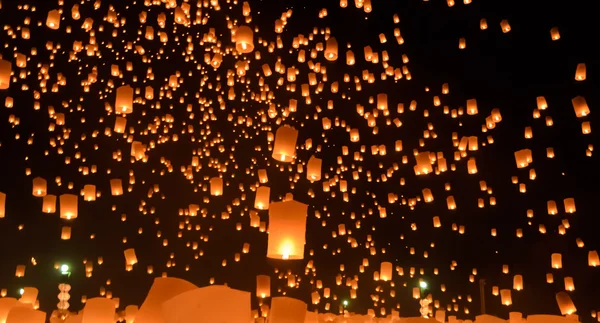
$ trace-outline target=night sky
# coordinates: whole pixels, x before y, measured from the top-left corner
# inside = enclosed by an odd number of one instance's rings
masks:
[[[507,319],[509,312],[560,314],[554,295],[565,290],[564,277],[572,277],[576,288],[569,293],[583,322],[595,321],[595,310],[600,310],[600,269],[588,265],[588,252],[600,249],[597,209],[599,171],[596,111],[598,80],[597,24],[593,1],[479,0],[451,5],[445,0],[373,0],[369,14],[352,0],[342,9],[339,1],[249,0],[250,16],[242,16],[242,3],[203,1],[170,1],[190,4],[189,25],[175,23],[175,9],[165,1],[92,1],[0,0],[1,59],[12,63],[11,87],[0,91],[0,190],[6,196],[5,217],[0,219],[0,287],[18,299],[20,287],[38,287],[39,309],[48,313],[55,311],[61,275],[54,264],[70,265],[71,311],[82,310],[81,296],[98,297],[104,291],[121,300],[119,310],[142,303],[155,277],[163,275],[185,279],[202,288],[212,282],[251,292],[253,309],[259,309],[255,275],[271,275],[271,296],[285,295],[305,301],[309,310],[338,312],[343,300],[349,300],[346,310],[362,314],[399,309],[401,317],[419,316],[419,301],[412,298],[412,289],[426,280],[428,294],[461,320],[481,314],[479,280],[484,278],[488,313]],[[308,206],[304,260],[267,259],[268,234],[250,226],[260,169],[267,170],[271,202],[281,201],[287,193]],[[61,220],[58,201],[55,214],[42,213],[42,198],[31,195],[35,177],[47,180],[47,195],[78,194],[78,218]],[[298,129],[295,160],[289,164],[273,159],[271,137],[282,124]],[[232,25],[254,28],[254,52],[238,54],[231,36]],[[127,84],[137,90],[131,114],[115,114],[116,88]],[[438,160],[431,160],[434,173],[415,175],[415,151],[447,159],[448,171],[439,172]],[[321,181],[308,181],[306,163],[313,156],[322,159]],[[330,62],[318,48],[331,36],[338,40],[338,59]],[[394,264],[393,282],[373,281],[382,261]],[[531,149],[533,163],[517,169],[515,151]],[[591,113],[578,118],[571,99],[584,96]],[[275,70],[276,61],[299,70],[295,82]],[[224,178],[223,196],[211,196],[209,181],[214,177]],[[512,290],[512,306],[503,306],[492,287]],[[45,25],[49,11],[63,10],[58,30]],[[477,137],[478,150],[458,151],[462,137]],[[88,203],[80,194],[85,185],[95,185],[100,197]],[[138,261],[130,272],[126,270],[124,250],[134,248]],[[148,146],[141,161],[130,155],[133,140]],[[111,196],[110,179],[122,179],[124,195]],[[302,94],[302,84],[309,84],[309,72],[316,75],[317,84],[310,86],[310,103]],[[114,132],[116,117],[127,117],[126,135]],[[366,45],[379,54],[379,62],[367,62],[363,53]],[[275,22],[290,11],[283,33],[275,33]],[[347,279],[358,279],[357,299],[351,299]],[[551,268],[551,254],[562,253],[562,269]],[[388,109],[377,109],[377,94],[387,93]],[[217,69],[204,59],[223,52],[221,65]],[[513,290],[513,275],[523,275],[524,290]],[[576,212],[566,214],[563,199],[575,199]],[[293,49],[293,38],[312,34],[306,44]],[[575,80],[579,63],[587,65],[585,80]],[[386,64],[403,73],[382,79]],[[466,113],[469,99],[477,99],[477,114]],[[502,121],[486,126],[494,111],[500,111]],[[558,213],[549,216],[546,202],[556,201]],[[72,232],[69,240],[61,240],[61,229],[68,225]],[[332,291],[328,300],[317,286],[318,280]],[[353,50],[357,63],[346,65],[347,49]],[[538,111],[537,96],[545,97],[548,109]],[[186,213],[191,203],[203,210],[193,217]],[[14,277],[17,265],[26,265],[25,277]],[[430,189],[435,200],[426,204],[422,189]],[[348,130],[359,129],[360,141],[352,142]],[[387,154],[372,154],[372,147],[384,145]],[[468,160],[475,160],[477,173],[468,174]],[[456,201],[456,210],[449,210],[446,200],[451,195]],[[313,291],[320,292],[320,304],[310,304]],[[260,210],[260,220],[268,225],[269,211]],[[154,40],[145,38],[147,25],[154,28]],[[557,26],[561,39],[552,40],[550,29]],[[155,91],[152,100],[143,96],[148,85]],[[78,2],[80,17],[74,20],[71,9]],[[274,75],[264,76],[262,64],[268,64]],[[92,277],[86,277],[86,263],[93,263]],[[305,50],[306,62],[298,62],[298,50]],[[167,21],[161,29],[156,20],[164,13]],[[296,275],[296,286],[288,286],[288,275]],[[592,125],[589,135],[582,132],[584,121]],[[18,66],[19,54],[26,55],[26,66]],[[290,99],[298,100],[296,112],[289,109]],[[323,130],[324,117],[332,121],[331,129]],[[364,70],[373,74],[373,82],[363,79]],[[338,225],[344,224],[348,234],[339,236]],[[511,25],[507,33],[501,29],[503,19]],[[244,62],[248,64],[244,76],[237,68]],[[347,181],[347,200],[339,182]],[[359,269],[365,257],[369,263],[362,274]],[[178,79],[175,88],[168,83],[173,74]],[[119,66],[117,76],[111,75],[111,65]],[[250,243],[250,253],[242,253],[243,244]],[[434,217],[439,217],[442,227],[433,227]],[[547,273],[553,273],[554,283],[546,283]],[[336,94],[330,90],[333,82],[340,84]],[[465,38],[467,48],[459,49],[460,38]],[[159,31],[169,37],[165,43],[160,41]],[[402,140],[402,151],[396,151],[396,141]],[[146,22],[139,21],[141,12],[147,12]],[[198,167],[191,167],[193,157],[198,156]],[[388,216],[381,218],[379,208],[384,207]],[[97,48],[88,55],[86,48],[95,44]],[[82,50],[75,51],[74,42],[81,42]],[[394,34],[394,28],[400,29],[401,41]],[[488,29],[479,28],[484,17]],[[446,82],[450,93],[441,93]],[[524,136],[529,126],[533,137]],[[555,157],[546,156],[551,146]]]

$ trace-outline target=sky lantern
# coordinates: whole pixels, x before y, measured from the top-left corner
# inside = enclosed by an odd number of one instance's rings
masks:
[[[256,280],[257,287],[256,288],[256,296],[260,298],[266,298],[271,296],[271,280],[270,276],[266,275],[257,275]]]
[[[82,318],[82,323],[101,323],[108,322],[114,320],[115,312],[115,304],[113,300],[109,298],[103,297],[96,297],[87,300],[83,311]]]
[[[270,197],[270,187],[266,186],[261,186],[257,188],[254,206],[255,208],[261,210],[265,210],[269,209]]]
[[[63,226],[61,229],[61,240],[69,240],[71,237],[71,227],[67,226]]]
[[[223,179],[219,177],[214,177],[210,179],[210,192],[212,196],[221,196],[223,193]]]
[[[501,301],[502,305],[508,306],[512,305],[512,301],[511,290],[509,289],[503,289],[501,290],[500,291]]]
[[[562,255],[559,253],[555,253],[551,255],[551,264],[552,268],[557,269],[561,269],[562,267]]]
[[[296,260],[304,258],[304,252],[306,225],[306,221],[308,205],[292,200],[287,201],[271,203],[269,210],[269,228],[267,258],[284,259]]]
[[[565,292],[560,292],[556,294],[556,299],[557,303],[562,315],[569,315],[573,314],[577,312],[577,310],[570,296]]]
[[[588,253],[588,265],[591,267],[596,267],[600,266],[600,259],[597,251],[595,250],[590,250]]]
[[[575,79],[577,81],[584,81],[586,78],[586,64],[584,63],[579,63],[577,66],[576,70]]]
[[[236,29],[235,34],[236,50],[241,53],[245,54],[250,53],[254,50],[254,34],[251,28],[247,26],[242,26]]]
[[[505,19],[501,21],[500,25],[503,33],[507,33],[511,31],[511,27],[508,21],[508,20]]]
[[[587,116],[590,112],[586,101],[584,97],[580,96],[576,97],[572,99],[572,104],[575,111],[576,117],[581,118]]]
[[[296,152],[296,143],[298,135],[298,131],[290,126],[284,125],[279,127],[276,133],[275,137],[275,141],[272,154],[273,158],[281,162],[288,162],[292,161],[295,156]]]
[[[119,114],[129,114],[133,112],[133,99],[134,91],[132,87],[128,85],[125,85],[117,88],[116,95],[115,108],[115,112]]]
[[[1,59],[0,60],[0,90],[6,90],[9,88],[11,79],[12,66],[11,62]]]
[[[137,264],[138,260],[137,261],[137,257],[133,248],[129,248],[124,251],[125,261],[126,265],[130,265],[131,266]]]
[[[307,179],[311,181],[317,181],[321,180],[321,176],[322,160],[313,156],[312,155],[308,162],[307,167]]]
[[[550,29],[551,38],[554,42],[555,41],[560,39],[560,33],[558,27],[554,27]]]
[[[380,280],[384,281],[388,281],[392,280],[393,268],[393,266],[391,262],[383,262],[381,263],[380,274]]]
[[[6,214],[5,212],[6,202],[6,194],[1,192],[0,193],[0,218],[4,218]]]
[[[61,15],[59,11],[60,10],[52,10],[48,12],[48,13],[46,21],[46,26],[51,29],[54,30],[58,30],[60,26]]]
[[[42,208],[42,212],[47,213],[55,213],[56,211],[56,205],[57,197],[54,195],[47,195],[43,197]],[[0,211],[2,210],[1,205],[2,207],[2,193],[0,193]],[[2,214],[1,211],[0,214]]]
[[[78,199],[77,195],[69,194],[61,194],[60,197],[60,218],[69,220],[77,218],[78,214]]]
[[[338,44],[335,38],[336,37],[329,37],[329,39],[327,39],[325,51],[325,58],[329,61],[333,61],[337,60],[338,56]]]
[[[123,195],[123,190],[122,183],[121,179],[111,179],[110,181],[111,191],[111,195],[114,196],[118,196]]]
[[[14,306],[8,313],[6,317],[6,323],[44,323],[46,319],[46,313],[36,310],[32,307],[26,306]]]
[[[271,308],[269,314],[269,323],[304,323],[307,311],[307,304],[299,300],[287,297],[273,297],[271,301]]]

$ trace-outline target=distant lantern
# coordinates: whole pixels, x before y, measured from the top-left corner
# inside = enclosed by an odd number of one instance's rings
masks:
[[[322,160],[313,156],[312,155],[308,162],[307,167],[307,179],[311,181],[317,181],[321,180],[321,176]]]
[[[269,211],[268,246],[267,257],[277,259],[290,259],[295,260],[304,258],[304,248],[305,242],[307,213],[308,205],[292,200],[271,203]]]
[[[569,291],[573,291],[575,290],[574,281],[572,277],[564,277],[565,290]]]
[[[265,210],[269,209],[270,197],[270,187],[266,186],[261,186],[257,188],[254,206],[255,208],[261,210]]]
[[[575,213],[576,209],[575,202],[574,198],[567,198],[563,200],[565,211],[567,213]]]
[[[512,305],[511,289],[503,289],[501,290],[500,291],[501,301],[502,305],[508,306]]]
[[[42,208],[42,212],[45,213],[55,213],[56,211],[56,203],[57,197],[54,195],[47,195],[43,197]],[[2,193],[0,193],[0,213],[2,204],[1,201],[2,197]]]
[[[558,27],[554,27],[550,29],[551,38],[554,42],[555,41],[560,39],[560,35]]]
[[[77,218],[78,214],[78,199],[77,195],[68,194],[64,194],[60,196],[60,218],[69,220]]]
[[[61,240],[69,240],[71,237],[71,227],[67,226],[63,226],[61,230]]]
[[[502,20],[500,24],[503,33],[507,33],[511,31],[511,27],[508,21],[508,20],[504,19],[506,20]]]
[[[241,53],[251,53],[254,49],[253,31],[250,27],[246,26],[240,26],[235,32],[236,50]]]
[[[523,289],[523,276],[521,275],[515,275],[513,278],[513,289],[519,291]]]
[[[271,296],[271,280],[270,276],[266,275],[257,275],[256,280],[256,296],[260,298],[266,298]]]
[[[562,267],[562,255],[559,253],[555,253],[551,255],[551,264],[552,268],[557,269],[561,269]]]
[[[111,191],[111,195],[114,196],[118,196],[123,195],[122,179],[111,179],[110,181]]]
[[[33,190],[32,195],[38,197],[42,197],[46,195],[47,193],[47,184],[46,180],[40,177],[37,177],[33,179]]]
[[[569,315],[573,314],[577,312],[577,310],[573,302],[568,294],[564,292],[560,292],[556,294],[556,300],[562,315]]]
[[[331,37],[327,40],[326,44],[325,53],[325,58],[329,61],[333,61],[337,60],[338,56],[338,44],[335,38],[336,37]]]
[[[384,281],[388,281],[392,280],[393,270],[393,266],[391,262],[382,262],[380,268],[380,280]]]
[[[124,133],[126,128],[127,121],[126,118],[117,116],[115,121],[114,132],[119,133]]]
[[[600,259],[597,251],[593,250],[588,252],[588,265],[591,267],[596,267],[600,266]]]
[[[386,111],[388,108],[388,99],[387,94],[383,93],[381,93],[377,95],[377,109],[379,110]]]
[[[584,63],[579,63],[577,66],[576,70],[575,79],[577,81],[582,81],[586,80],[586,64]]]
[[[467,114],[470,115],[476,115],[478,112],[477,103],[476,99],[471,99],[467,100]]]
[[[524,149],[522,150],[517,151],[514,153],[516,164],[517,164],[517,168],[524,168],[528,166],[532,161],[532,151],[529,149]]]
[[[51,29],[55,30],[59,29],[60,26],[61,14],[59,10],[52,10],[48,12],[48,13],[46,21],[46,26]]]
[[[137,258],[135,251],[133,248],[129,248],[129,249],[124,250],[125,261],[126,265],[132,266],[133,265],[137,264],[138,261]]]
[[[210,179],[210,192],[212,196],[221,196],[223,193],[223,179],[219,177],[214,177]]]
[[[118,87],[116,92],[115,111],[118,114],[129,114],[133,112],[133,99],[134,91],[132,87],[128,85]]]
[[[589,108],[586,101],[584,97],[580,96],[576,97],[572,99],[572,104],[577,117],[580,118],[587,116],[590,112]]]
[[[480,29],[482,30],[486,30],[488,27],[487,20],[484,18],[483,17],[480,21]]]
[[[415,154],[416,164],[414,167],[414,170],[416,175],[422,175],[431,173],[433,170],[431,163],[430,154],[429,152],[423,152],[416,155]]]
[[[284,125],[279,127],[277,131],[275,136],[275,140],[272,157],[277,160],[283,162],[291,162],[295,156],[296,152],[296,143],[298,136],[298,131],[290,126]]]
[[[8,89],[10,85],[12,69],[12,65],[11,62],[4,60],[0,59],[0,90],[4,90]]]
[[[5,213],[6,198],[6,194],[1,192],[0,193],[0,218],[4,218],[6,214]]]
[[[96,200],[96,186],[94,185],[88,184],[83,187],[82,194],[84,201],[91,202]]]

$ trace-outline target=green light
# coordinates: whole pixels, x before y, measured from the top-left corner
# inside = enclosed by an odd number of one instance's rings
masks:
[[[60,270],[62,274],[68,274],[70,268],[69,267],[67,264],[63,264],[62,266],[61,264]]]
[[[420,281],[419,284],[422,289],[424,289],[428,287],[428,284],[424,281]]]
[[[345,307],[348,306],[349,303],[348,300],[344,300],[343,302],[343,306]]]
[[[22,287],[19,291],[19,294],[22,295],[24,294],[24,290]]]

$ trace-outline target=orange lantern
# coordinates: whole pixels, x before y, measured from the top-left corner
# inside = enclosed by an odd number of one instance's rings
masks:
[[[291,259],[295,260],[304,258],[304,250],[306,226],[306,221],[308,205],[292,200],[281,202],[275,202],[271,203],[269,211],[268,246],[267,257],[277,259]]]
[[[298,135],[298,131],[291,127],[286,125],[282,125],[284,126],[279,127],[276,133],[275,140],[272,157],[277,160],[283,162],[288,162],[292,161],[295,156],[296,144],[297,139]]]

